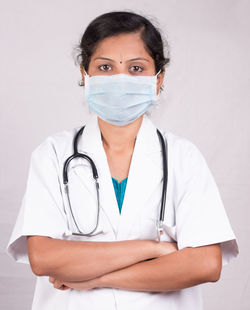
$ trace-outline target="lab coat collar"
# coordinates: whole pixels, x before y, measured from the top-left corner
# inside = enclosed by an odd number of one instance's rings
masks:
[[[117,240],[128,239],[129,233],[133,226],[133,223],[138,213],[143,212],[143,207],[146,201],[162,180],[163,175],[162,170],[161,147],[155,126],[145,113],[143,116],[143,120],[140,127],[135,144],[128,177],[121,215],[119,212],[111,175],[105,151],[102,142],[100,129],[98,123],[97,115],[92,114],[86,123],[85,128],[79,142],[78,149],[92,158],[95,163],[99,177],[98,181],[99,185],[100,205],[108,218]],[[94,197],[97,194],[93,192]]]
[[[158,136],[156,134],[156,127],[146,114],[144,114],[142,123],[137,135],[136,144],[140,150],[142,152],[146,154],[150,153],[157,152],[161,149]],[[82,139],[79,144],[79,150],[86,153],[94,155],[97,149],[103,147],[102,142],[100,129],[98,123],[98,119],[96,114],[91,114],[88,120],[87,120]]]

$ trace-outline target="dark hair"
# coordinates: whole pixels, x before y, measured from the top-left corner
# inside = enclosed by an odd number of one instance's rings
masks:
[[[164,71],[164,66],[170,62],[170,58],[164,56],[164,44],[159,30],[146,18],[133,12],[119,11],[108,12],[95,18],[87,27],[76,49],[79,53],[76,57],[77,61],[87,72],[91,55],[93,54],[99,42],[105,38],[124,33],[140,32],[143,41],[148,52],[154,60],[156,74],[160,69]],[[167,51],[169,54],[169,50],[167,47]],[[167,42],[164,43],[169,47],[168,46]]]

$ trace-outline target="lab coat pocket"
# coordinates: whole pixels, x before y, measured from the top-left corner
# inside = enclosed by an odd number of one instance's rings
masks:
[[[107,220],[105,215],[102,210],[101,208],[100,210],[99,219],[98,223],[97,228],[92,234],[88,235],[82,235],[72,234],[75,233],[79,233],[79,232],[75,224],[72,220],[72,217],[69,221],[69,229],[67,237],[67,239],[71,240],[80,241],[113,241],[114,238],[111,230],[109,226],[110,226]],[[83,234],[89,233],[93,230],[96,224],[96,221],[94,224],[89,230],[83,229]],[[80,221],[81,226],[80,229],[82,229],[83,225],[83,221]],[[79,222],[76,223],[79,224]],[[86,224],[85,227],[87,226]]]
[[[101,207],[99,205],[99,219],[97,229],[91,235],[87,236],[76,235],[72,235],[72,233],[80,233],[80,231],[85,234],[88,234],[93,231],[96,226],[97,222],[98,212],[98,204],[96,188],[94,179],[90,170],[88,166],[84,165],[80,165],[71,167],[69,175],[68,198],[65,193],[66,210],[68,222],[68,228],[71,233],[68,237],[72,240],[77,240],[96,241],[104,239],[108,232],[108,225],[106,217]],[[102,232],[98,234],[98,232]]]

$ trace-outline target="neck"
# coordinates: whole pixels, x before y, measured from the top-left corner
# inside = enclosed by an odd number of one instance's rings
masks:
[[[141,125],[143,119],[143,115],[137,119],[133,122],[127,125],[123,126],[117,126],[104,121],[98,117],[98,122],[101,133],[104,149],[116,153],[121,153],[128,150],[133,150],[135,143],[136,137]]]

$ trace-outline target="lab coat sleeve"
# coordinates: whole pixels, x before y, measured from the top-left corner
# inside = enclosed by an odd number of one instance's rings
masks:
[[[204,157],[196,146],[192,142],[188,142],[188,149],[185,149],[180,166],[180,171],[182,186],[178,196],[178,200],[176,204],[176,227],[178,247],[180,249],[187,247],[195,247],[213,244],[220,243],[222,252],[222,262],[225,266],[232,258],[237,256],[239,252],[236,238],[232,229],[223,204],[218,188],[210,170]]]
[[[15,225],[7,247],[7,253],[15,259],[16,261],[29,264],[27,252],[27,235],[35,235],[46,236],[54,238],[62,238],[63,234],[67,231],[66,217],[64,211],[61,191],[59,181],[59,171],[55,148],[53,148],[53,142],[48,138],[32,152],[27,182],[26,189]]]

